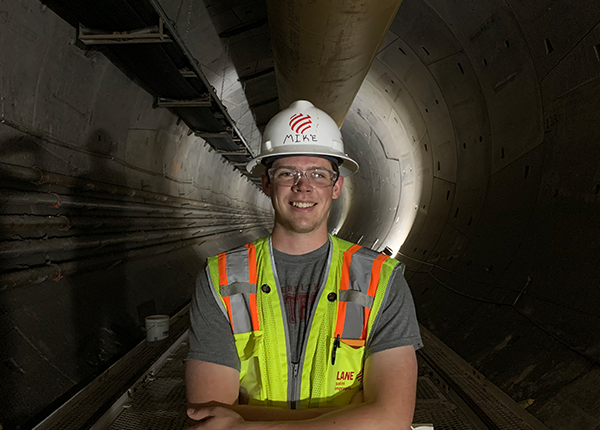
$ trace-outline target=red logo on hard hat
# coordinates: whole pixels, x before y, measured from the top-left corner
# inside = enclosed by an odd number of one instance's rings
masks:
[[[304,134],[304,132],[310,129],[312,123],[310,115],[304,115],[300,113],[294,115],[290,118],[289,125],[292,131],[299,134]]]

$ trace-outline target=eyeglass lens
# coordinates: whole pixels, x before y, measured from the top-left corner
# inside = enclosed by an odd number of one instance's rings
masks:
[[[269,172],[271,177],[276,185],[285,186],[293,186],[297,184],[302,176],[306,176],[310,185],[320,188],[331,186],[335,178],[335,173],[325,169],[312,169],[305,171],[298,170],[287,168],[276,168]]]

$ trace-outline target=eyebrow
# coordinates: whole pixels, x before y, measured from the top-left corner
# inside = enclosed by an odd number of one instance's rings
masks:
[[[283,165],[285,166],[280,166],[274,167],[272,167],[276,169],[279,168],[284,168],[296,170],[303,170],[295,166],[291,166]],[[320,169],[329,170],[327,167],[321,166],[316,166],[312,165],[314,166],[308,167],[307,169],[303,169],[306,170]]]

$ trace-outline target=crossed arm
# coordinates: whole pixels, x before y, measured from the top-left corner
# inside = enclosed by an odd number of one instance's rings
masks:
[[[363,429],[381,429],[408,430],[412,421],[415,403],[417,372],[417,363],[413,346],[403,346],[375,353],[366,360],[363,380],[364,402],[343,407],[291,410],[276,408],[236,405],[239,392],[239,373],[234,369],[216,364],[192,360],[186,361],[186,379],[188,406],[188,416],[197,422],[187,430],[219,430],[223,429],[240,430],[318,430],[343,428],[344,430]]]

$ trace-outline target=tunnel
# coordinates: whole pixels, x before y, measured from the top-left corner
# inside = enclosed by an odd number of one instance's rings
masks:
[[[68,0],[0,0],[0,367],[0,429],[34,429],[84,389],[103,393],[103,407],[75,404],[84,420],[73,428],[90,428],[170,344],[146,345],[143,319],[158,314],[171,316],[171,341],[187,330],[187,308],[205,258],[269,234],[274,219],[271,204],[244,165],[260,151],[261,134],[270,118],[294,99],[346,94],[339,118],[346,152],[361,165],[358,173],[348,179],[329,219],[330,234],[396,257],[405,267],[425,342],[441,342],[472,369],[549,430],[600,429],[600,12],[600,4],[594,0],[479,1],[405,0],[380,20],[352,15],[340,24],[348,35],[381,34],[362,74],[350,69],[345,77],[317,82],[318,74],[294,76],[308,90],[284,93],[281,61],[299,62],[290,46],[309,34],[292,3],[260,0],[105,0],[87,3]],[[298,2],[309,21],[318,17],[314,2]],[[361,75],[355,90],[333,89]],[[339,1],[341,10],[363,2]],[[111,378],[127,366],[128,376]]]

